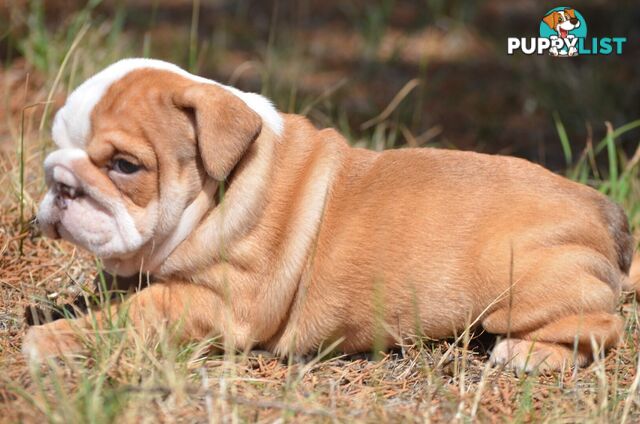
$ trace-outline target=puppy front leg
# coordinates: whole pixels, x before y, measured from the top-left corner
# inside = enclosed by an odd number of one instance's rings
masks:
[[[224,314],[224,303],[217,293],[200,285],[185,283],[157,283],[133,295],[121,305],[113,306],[110,310],[93,312],[84,317],[71,320],[59,320],[43,325],[29,328],[23,342],[23,352],[29,359],[38,360],[49,357],[77,354],[86,351],[86,347],[96,336],[96,332],[109,331],[110,322],[115,322],[124,314],[135,331],[144,336],[157,333],[160,329],[169,329],[172,336],[178,342],[201,340],[209,336],[223,335],[235,342],[232,326],[225,325],[223,320],[231,314]]]

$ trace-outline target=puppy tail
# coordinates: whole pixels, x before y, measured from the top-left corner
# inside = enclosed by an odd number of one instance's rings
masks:
[[[613,239],[617,256],[617,264],[623,276],[622,281],[622,289],[626,291],[632,291],[636,293],[638,299],[640,300],[640,251],[633,251],[638,241],[640,241],[640,233],[632,234],[627,216],[621,206],[613,202],[607,201],[602,206],[603,215],[608,225],[609,231]]]

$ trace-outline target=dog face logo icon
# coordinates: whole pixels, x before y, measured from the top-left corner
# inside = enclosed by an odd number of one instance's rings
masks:
[[[553,56],[566,57],[578,55],[578,38],[585,38],[587,34],[586,23],[582,15],[577,10],[566,7],[558,7],[549,11],[542,19],[540,26],[540,36],[551,40],[551,46],[548,52]]]

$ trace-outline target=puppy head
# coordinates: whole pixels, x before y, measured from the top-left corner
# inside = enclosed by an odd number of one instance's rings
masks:
[[[569,8],[559,11],[554,11],[543,17],[543,21],[552,29],[564,37],[570,31],[580,26],[580,22],[576,17],[574,9]]]
[[[226,178],[261,131],[264,122],[278,134],[281,122],[277,113],[266,99],[193,76],[172,65],[158,61],[132,59],[116,63],[90,79],[73,92],[55,118],[52,131],[54,141],[60,147],[45,159],[46,182],[49,188],[38,210],[38,220],[44,233],[51,237],[62,237],[113,263],[134,258],[147,258],[168,239],[176,239],[176,231],[186,234],[211,205],[211,196],[200,199],[204,189]]]

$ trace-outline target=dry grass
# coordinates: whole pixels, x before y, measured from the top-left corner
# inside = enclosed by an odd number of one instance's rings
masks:
[[[637,374],[638,320],[635,303],[621,306],[629,324],[626,343],[585,369],[566,371],[553,376],[518,375],[486,365],[485,338],[453,346],[447,342],[423,342],[381,355],[375,360],[368,355],[357,357],[318,355],[284,362],[259,352],[215,356],[194,345],[177,348],[162,340],[151,346],[125,335],[129,329],[114,325],[110,332],[91,347],[93,354],[86,357],[30,369],[20,354],[20,341],[25,329],[24,308],[36,298],[52,298],[65,304],[78,294],[78,284],[92,279],[96,266],[88,255],[80,255],[68,243],[50,242],[31,231],[17,237],[17,209],[4,201],[2,217],[1,293],[0,328],[2,332],[0,370],[0,422],[110,422],[116,419],[126,422],[155,421],[221,422],[234,420],[268,422],[280,420],[313,421],[471,421],[475,419],[492,422],[537,420],[615,422],[626,416],[628,422],[636,422],[640,417]],[[21,237],[24,243],[22,256],[19,251]]]
[[[511,422],[640,422],[638,316],[636,302],[630,295],[621,300],[620,308],[628,323],[625,343],[584,369],[568,369],[552,376],[516,375],[505,369],[489,367],[486,358],[492,340],[484,335],[474,340],[462,336],[460,342],[419,340],[396,351],[348,357],[323,352],[304,358],[277,359],[260,352],[228,353],[221,357],[207,352],[205,344],[175,347],[162,337],[150,345],[136,338],[125,323],[118,323],[89,346],[93,354],[86,357],[32,368],[26,364],[19,350],[26,327],[25,310],[31,304],[55,303],[61,306],[90,291],[99,266],[93,258],[67,243],[44,239],[29,223],[43,192],[42,161],[49,145],[42,105],[24,108],[50,99],[52,111],[63,100],[66,90],[116,56],[125,39],[101,52],[91,52],[87,46],[99,45],[111,28],[99,26],[87,34],[93,40],[77,47],[91,60],[81,64],[77,54],[69,55],[66,68],[35,72],[30,61],[16,60],[0,74],[3,97],[0,108],[0,422],[174,422],[301,421],[394,422],[398,421]],[[619,163],[614,150],[608,164],[622,170],[616,184],[600,179],[603,189],[620,201],[631,215],[635,226],[640,219],[640,191],[635,163]],[[592,179],[590,155],[583,155],[573,175],[577,179]],[[385,133],[386,120],[380,119],[373,134]],[[59,53],[53,62],[61,63],[66,55]],[[58,74],[64,76],[53,90]],[[21,139],[25,145],[21,156]]]

